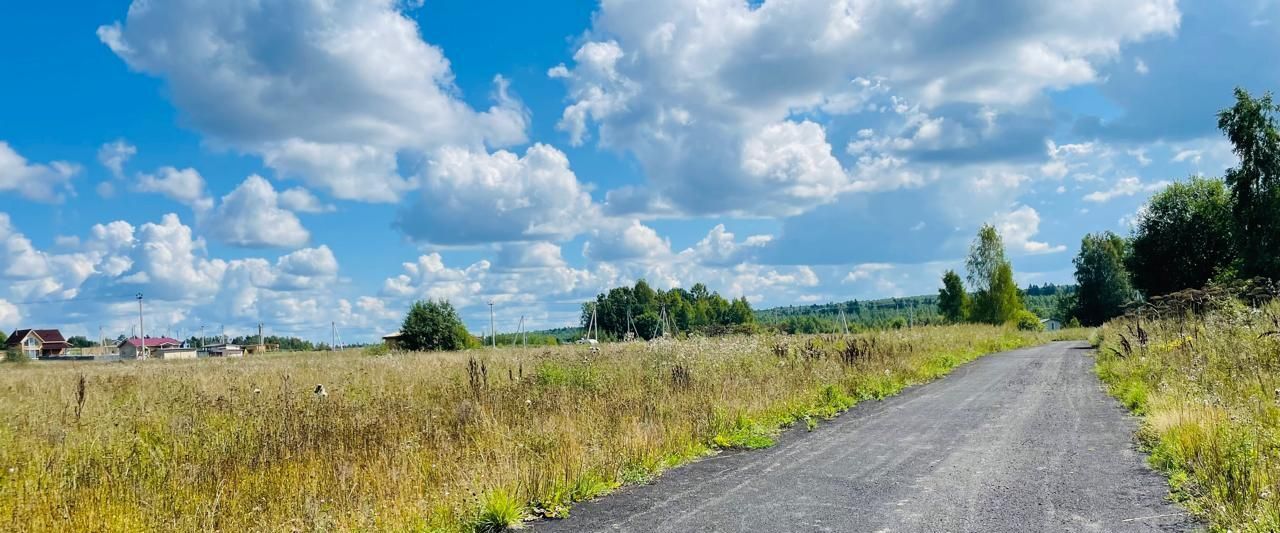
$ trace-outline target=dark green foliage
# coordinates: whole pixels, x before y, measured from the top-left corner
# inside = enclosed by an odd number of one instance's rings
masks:
[[[837,333],[842,331],[838,313],[843,309],[851,331],[890,329],[900,316],[902,324],[909,320],[914,325],[936,325],[948,323],[940,309],[938,294],[876,300],[851,300],[846,302],[777,307],[756,311],[755,316],[758,323],[788,333]],[[1054,316],[1053,311],[1062,297],[1070,297],[1075,291],[1075,286],[1056,286],[1051,295],[1040,290],[1037,295],[1030,295],[1031,286],[1021,299],[1026,308],[1040,316]]]
[[[73,348],[85,348],[97,346],[97,343],[89,340],[83,336],[72,336],[67,339],[68,344]]]
[[[288,336],[264,335],[261,342],[266,345],[277,345],[280,351],[312,351],[329,349],[328,344],[319,344],[296,337]],[[187,346],[199,346],[219,343],[222,339],[211,336],[201,339],[195,335],[186,340]],[[260,342],[257,334],[233,337],[229,340],[230,344],[245,345],[255,345]]]
[[[8,335],[4,332],[0,330],[0,345],[4,344],[7,340]]]
[[[1175,183],[1154,195],[1138,218],[1131,244],[1132,248],[1126,262],[1134,287],[1147,296],[1162,295],[1188,288],[1200,288],[1232,266],[1235,256],[1231,233],[1232,220],[1231,198],[1222,180],[1194,177],[1187,181]]]
[[[1065,323],[1072,321],[1078,322],[1076,316],[1077,298],[1076,291],[1063,294],[1058,297],[1053,308],[1047,313],[1036,312],[1038,316],[1049,316]]]
[[[624,339],[629,331],[641,338],[650,339],[660,335],[662,311],[665,308],[670,333],[698,331],[708,333],[722,332],[755,322],[755,315],[745,297],[729,301],[700,283],[687,290],[676,288],[666,291],[654,290],[642,279],[632,287],[617,287],[597,296],[595,302],[583,304],[581,319],[584,328],[589,324],[594,306],[601,338]]]
[[[1076,278],[1078,285],[1074,317],[1087,326],[1095,326],[1122,314],[1124,305],[1132,299],[1133,292],[1128,273],[1124,267],[1128,243],[1122,238],[1110,232],[1086,235],[1082,240],[1081,250],[1074,260]]]
[[[1274,104],[1270,92],[1255,100],[1245,89],[1236,88],[1235,93],[1236,105],[1219,113],[1218,127],[1227,137],[1240,161],[1239,166],[1226,171],[1225,180],[1230,187],[1233,204],[1233,232],[1240,260],[1239,275],[1245,279],[1257,276],[1280,278],[1280,138],[1274,114],[1279,108]]]
[[[30,361],[30,357],[18,347],[14,346],[5,350],[3,354],[3,362],[8,363],[26,363]]]
[[[452,305],[446,301],[420,301],[413,303],[401,327],[403,348],[414,351],[455,350],[464,349],[473,341]]]
[[[939,291],[938,308],[947,321],[955,323],[963,322],[966,318],[969,303],[969,299],[961,279],[953,270],[948,270],[942,278],[943,286]]]

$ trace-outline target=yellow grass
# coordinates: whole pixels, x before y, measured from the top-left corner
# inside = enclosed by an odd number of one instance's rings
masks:
[[[1234,302],[1222,310],[1203,316],[1175,317],[1159,321],[1124,319],[1114,321],[1099,330],[1097,371],[1116,397],[1144,418],[1139,437],[1151,454],[1151,464],[1169,474],[1172,496],[1209,523],[1214,531],[1280,532],[1280,336],[1280,302],[1252,310]]]
[[[931,380],[980,355],[1042,342],[1050,336],[984,326],[927,327],[844,338],[751,336],[606,346],[596,355],[581,346],[373,356],[357,353],[281,355],[222,360],[88,364],[33,363],[0,365],[0,528],[18,531],[278,531],[315,530],[460,531],[495,530],[532,516],[565,516],[573,502],[598,496],[624,483],[641,483],[670,467],[725,447],[767,447],[779,428],[798,421],[811,425],[860,401],[894,394],[907,385]],[[312,393],[322,383],[328,396]]]

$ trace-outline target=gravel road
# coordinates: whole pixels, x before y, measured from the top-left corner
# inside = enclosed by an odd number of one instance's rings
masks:
[[[1091,370],[1093,361],[1085,344],[1062,342],[988,356],[954,370],[950,376],[879,402],[866,402],[813,431],[789,430],[772,449],[750,452],[727,452],[672,470],[650,485],[628,488],[595,501],[578,504],[567,519],[530,524],[538,532],[815,532],[822,531],[859,532],[1189,531],[1202,528],[1166,498],[1166,480],[1148,468],[1131,440],[1137,423],[1105,391]]]

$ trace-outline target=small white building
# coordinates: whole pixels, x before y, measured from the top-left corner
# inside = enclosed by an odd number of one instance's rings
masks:
[[[163,348],[152,351],[152,358],[169,360],[174,359],[197,359],[197,350],[193,347],[178,346],[176,347]]]
[[[220,344],[208,345],[199,350],[207,357],[243,357],[244,351],[240,345],[229,344]]]
[[[1056,331],[1061,329],[1062,325],[1060,321],[1050,318],[1040,320],[1044,330],[1049,331]]]

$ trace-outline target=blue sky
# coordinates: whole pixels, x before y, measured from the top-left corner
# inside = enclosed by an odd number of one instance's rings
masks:
[[[978,225],[992,222],[1002,231],[1021,283],[1071,282],[1071,258],[1083,233],[1106,230],[1125,233],[1151,191],[1192,174],[1220,175],[1235,160],[1214,126],[1235,85],[1258,91],[1280,88],[1280,70],[1268,53],[1277,48],[1280,7],[1270,1],[1220,3],[1129,0],[1107,2],[797,1],[494,2],[483,7],[457,1],[173,0],[159,2],[103,1],[69,10],[39,2],[6,6],[0,21],[0,156],[0,280],[0,327],[60,327],[70,334],[128,334],[136,319],[133,294],[146,294],[149,331],[190,332],[202,326],[240,334],[263,322],[268,332],[324,339],[335,322],[347,340],[368,340],[392,330],[413,298],[448,298],[476,332],[487,324],[488,300],[497,302],[499,329],[512,329],[521,315],[538,328],[574,323],[577,304],[602,289],[644,277],[659,288],[700,282],[761,307],[934,292],[944,269],[957,268]]]

